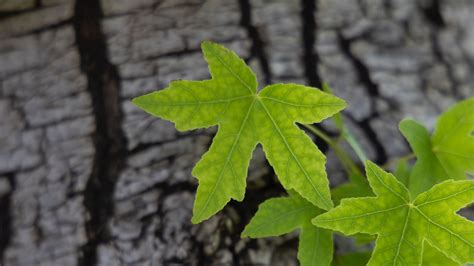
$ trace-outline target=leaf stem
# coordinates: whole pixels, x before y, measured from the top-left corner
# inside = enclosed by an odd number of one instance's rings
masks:
[[[303,128],[304,127],[327,143],[334,151],[336,155],[339,159],[343,165],[347,173],[350,175],[354,173],[360,174],[360,170],[359,169],[352,160],[343,149],[339,146],[338,142],[334,140],[328,135],[318,128],[312,125],[308,125],[302,124]]]
[[[365,153],[360,145],[349,130],[348,128],[344,127],[343,128],[341,135],[349,144],[352,148],[358,157],[362,164],[365,164],[365,161],[368,159]]]
[[[328,135],[318,128],[312,125],[302,124],[302,126],[306,128],[317,136],[319,137],[326,142],[330,146],[334,144],[334,142],[332,138]]]
[[[338,140],[341,138],[345,139],[354,151],[363,165],[364,165],[368,157],[366,155],[364,151],[351,132],[348,127],[346,127],[341,111],[340,113],[337,113],[331,118],[336,126],[340,131],[341,132],[340,136]],[[323,83],[322,86],[322,90],[327,93],[334,95],[328,83]]]

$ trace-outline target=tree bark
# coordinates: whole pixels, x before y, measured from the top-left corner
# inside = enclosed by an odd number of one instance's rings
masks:
[[[260,150],[255,151],[251,164],[245,201],[231,203],[211,219],[198,225],[191,224],[190,219],[197,181],[191,176],[191,169],[210,144],[215,128],[177,133],[172,123],[151,117],[133,106],[130,101],[133,97],[166,87],[171,80],[180,79],[201,80],[210,77],[198,45],[204,40],[214,40],[234,50],[256,71],[261,88],[269,83],[294,82],[319,87],[327,81],[338,95],[350,103],[343,115],[368,153],[370,159],[382,165],[390,158],[407,154],[408,147],[397,128],[399,120],[407,116],[416,118],[432,128],[437,115],[458,100],[474,95],[474,32],[474,1],[423,0],[413,1],[369,0],[350,1],[340,0],[101,0],[2,0],[0,7],[0,265],[239,265],[255,264],[274,265],[296,265],[297,235],[255,240],[239,238],[241,232],[261,202],[268,198],[285,194]],[[333,185],[343,182],[345,177],[334,153],[315,137],[315,141],[326,153],[328,160],[327,168]],[[336,253],[355,248],[347,240],[337,239]],[[330,122],[321,125],[330,134],[336,131]]]

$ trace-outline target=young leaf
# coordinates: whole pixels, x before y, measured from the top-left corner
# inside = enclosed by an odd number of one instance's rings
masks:
[[[260,237],[277,236],[288,233],[298,228],[301,228],[299,240],[298,257],[301,265],[330,265],[332,259],[333,247],[332,232],[328,230],[316,227],[311,224],[311,219],[322,212],[322,211],[295,193],[289,197],[269,199],[260,205],[257,212],[250,222],[243,231],[242,236],[256,238]]]
[[[350,235],[359,232],[378,235],[375,248],[368,265],[420,265],[422,261],[422,253],[425,240],[430,244],[458,263],[474,262],[474,223],[456,214],[457,210],[474,201],[474,181],[470,180],[458,181],[449,180],[434,186],[430,190],[419,195],[413,201],[407,188],[392,175],[384,171],[371,162],[366,162],[366,170],[369,183],[377,197],[343,199],[339,206],[313,219],[313,223],[317,226],[334,230]]]
[[[325,158],[308,136],[296,126],[294,122],[305,123],[316,123],[345,108],[345,101],[312,88],[293,84],[280,84],[268,86],[258,93],[256,75],[235,53],[219,45],[209,42],[202,42],[202,48],[205,58],[208,63],[212,79],[203,81],[173,81],[167,89],[134,98],[133,103],[148,113],[174,122],[178,130],[188,130],[218,125],[218,131],[209,150],[196,165],[192,173],[200,180],[193,211],[193,222],[198,223],[208,218],[223,208],[231,198],[239,201],[243,201],[246,183],[245,179],[253,150],[258,143],[262,143],[265,154],[286,190],[293,189],[310,202],[324,209],[330,209],[332,205],[329,190],[329,186],[325,171]]]
[[[474,173],[474,96],[457,104],[441,115],[438,120],[435,130],[432,137],[424,126],[413,120],[403,120],[399,126],[400,130],[408,141],[417,157],[417,161],[414,166],[411,175],[409,185],[410,192],[415,195],[427,190],[435,184],[448,179],[453,179],[460,180],[466,178],[466,172]]]

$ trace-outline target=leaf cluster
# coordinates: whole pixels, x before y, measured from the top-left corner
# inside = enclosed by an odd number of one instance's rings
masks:
[[[458,103],[440,116],[433,134],[421,124],[413,120],[402,120],[400,130],[414,151],[414,155],[395,160],[397,165],[394,175],[367,160],[364,151],[345,124],[340,112],[346,105],[345,101],[333,95],[327,85],[320,90],[297,84],[276,84],[268,86],[259,91],[255,74],[235,53],[218,44],[204,41],[202,48],[212,78],[204,81],[172,81],[168,88],[135,98],[133,103],[150,114],[174,122],[178,131],[217,126],[218,130],[209,149],[195,166],[192,173],[199,181],[193,212],[192,222],[200,223],[220,211],[231,199],[242,201],[245,193],[247,172],[253,151],[257,145],[261,145],[267,159],[288,195],[284,197],[269,199],[260,205],[258,211],[243,231],[241,236],[256,238],[282,235],[295,230],[299,231],[298,259],[302,265],[439,265],[456,265],[474,262],[474,223],[455,213],[474,201],[474,181],[466,178],[474,172],[474,97]],[[333,149],[348,174],[349,182],[330,189],[325,167],[326,158],[301,126],[322,139]],[[375,240],[375,247],[372,253],[367,251],[333,255],[333,232],[355,237],[358,242],[369,243]],[[337,138],[330,137],[312,125],[330,117],[340,132]],[[362,170],[340,146],[340,142],[347,142],[364,165],[366,178]]]

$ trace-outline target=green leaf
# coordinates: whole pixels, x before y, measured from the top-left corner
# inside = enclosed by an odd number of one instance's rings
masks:
[[[132,102],[150,114],[175,122],[177,130],[187,130],[218,125],[218,131],[209,149],[191,172],[199,181],[199,185],[193,211],[193,222],[198,223],[210,217],[220,210],[232,199],[242,201],[244,197],[247,171],[253,150],[258,143],[262,144],[265,154],[286,190],[293,189],[310,202],[324,209],[329,209],[333,206],[330,197],[328,180],[325,171],[325,158],[308,136],[296,126],[295,122],[312,124],[320,121],[343,109],[345,105],[344,101],[336,97],[312,88],[293,84],[280,84],[268,86],[258,93],[256,77],[250,68],[233,52],[219,45],[208,42],[202,42],[202,49],[213,79],[202,81],[174,81],[166,89],[135,98]]]
[[[257,212],[250,222],[245,228],[242,234],[243,237],[250,237],[255,238],[262,237],[277,236],[288,233],[298,228],[301,228],[300,233],[298,251],[298,259],[302,265],[330,265],[332,259],[333,247],[332,232],[328,230],[316,227],[311,224],[311,219],[316,215],[322,213],[322,211],[301,197],[297,194],[294,194],[289,197],[269,199],[260,205]]]
[[[457,181],[449,180],[434,186],[430,190],[419,195],[413,201],[407,188],[391,174],[385,172],[371,162],[366,162],[366,172],[370,185],[377,197],[343,199],[339,206],[313,219],[313,223],[317,226],[339,231],[348,235],[359,233],[377,234],[376,245],[368,265],[421,265],[423,246],[427,242],[458,263],[474,262],[474,223],[456,214],[459,209],[474,201],[474,181],[470,180]]]
[[[407,159],[400,159],[397,164],[394,174],[397,178],[403,185],[408,186],[409,182],[409,178],[411,173],[411,168],[409,164]]]
[[[399,126],[400,130],[408,141],[417,157],[417,161],[414,166],[410,177],[409,188],[413,195],[417,195],[443,180],[452,179],[458,180],[465,179],[468,171],[474,174],[474,96],[457,104],[441,115],[438,120],[435,130],[432,137],[424,126],[413,120],[403,120]]]

